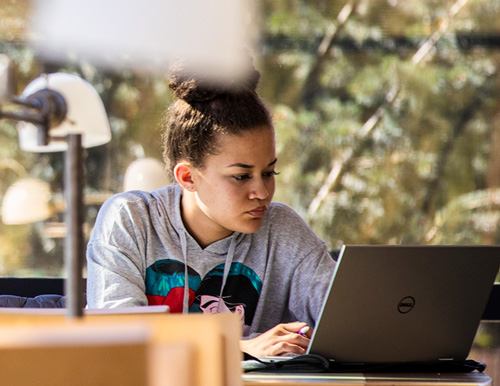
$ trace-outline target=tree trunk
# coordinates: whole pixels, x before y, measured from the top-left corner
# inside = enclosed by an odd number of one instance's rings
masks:
[[[319,79],[324,69],[325,64],[332,49],[334,44],[349,18],[355,11],[360,0],[349,0],[344,6],[337,16],[336,21],[331,23],[327,28],[322,40],[318,48],[315,60],[310,70],[302,88],[301,95],[301,102],[309,111],[312,107],[320,85]]]

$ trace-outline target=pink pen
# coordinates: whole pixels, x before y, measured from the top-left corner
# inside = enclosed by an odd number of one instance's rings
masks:
[[[309,326],[305,326],[299,330],[298,333],[298,334],[302,336],[306,336],[306,334],[309,330],[310,328]]]

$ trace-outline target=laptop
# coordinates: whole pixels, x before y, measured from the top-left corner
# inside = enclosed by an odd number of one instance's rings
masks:
[[[372,364],[461,361],[466,361],[500,266],[500,246],[400,246],[346,245],[340,252],[333,278],[308,349],[308,354],[316,354],[337,363]]]

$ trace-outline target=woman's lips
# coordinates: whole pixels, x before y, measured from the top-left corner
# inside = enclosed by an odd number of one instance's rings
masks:
[[[254,217],[258,218],[262,218],[265,214],[267,210],[267,207],[265,206],[261,206],[259,207],[247,212],[249,214]]]

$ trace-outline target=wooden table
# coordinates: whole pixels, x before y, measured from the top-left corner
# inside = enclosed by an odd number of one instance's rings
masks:
[[[243,374],[244,386],[263,386],[267,385],[280,386],[301,386],[308,385],[331,386],[358,386],[362,385],[367,386],[491,386],[492,380],[488,375],[476,372],[464,373],[435,373],[429,374],[425,373],[419,374],[395,373],[387,374],[375,374],[353,373],[338,374],[316,373],[281,373],[259,372],[251,372]]]

